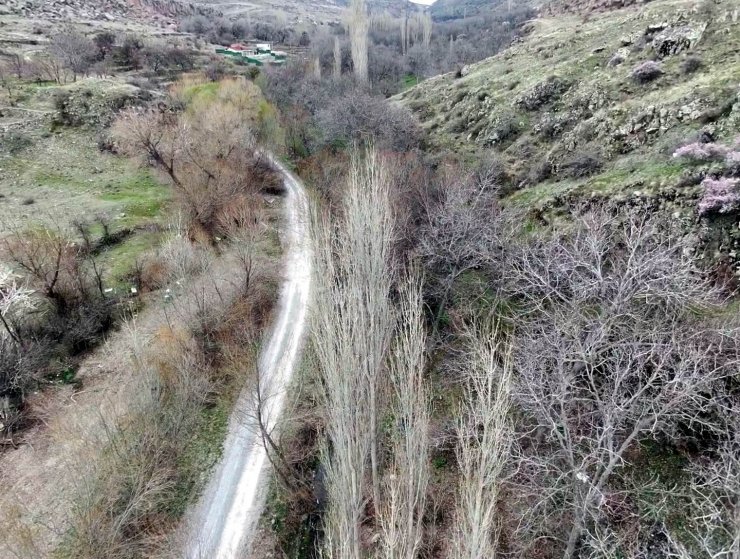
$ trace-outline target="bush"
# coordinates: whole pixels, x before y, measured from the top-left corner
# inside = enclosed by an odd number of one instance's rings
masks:
[[[625,59],[623,55],[619,53],[616,53],[607,63],[607,67],[615,67],[620,65],[625,62]]]
[[[537,184],[551,178],[553,169],[552,164],[546,159],[545,159],[538,162],[533,165],[528,176],[528,180],[533,184]]]
[[[563,163],[560,167],[561,172],[566,176],[573,178],[581,178],[593,175],[602,169],[603,163],[600,155],[594,152],[581,152],[572,156]]]
[[[631,73],[632,79],[639,84],[645,84],[653,81],[663,75],[663,70],[661,64],[654,61],[646,61],[634,67]]]
[[[32,140],[27,135],[17,132],[11,132],[6,135],[0,135],[0,147],[9,154],[14,155],[19,153],[33,144]]]
[[[694,73],[701,69],[703,67],[703,63],[700,58],[693,56],[689,56],[682,62],[681,67],[682,72],[687,75]]]
[[[738,192],[738,186],[740,183],[740,179],[735,179],[723,177],[718,179],[708,178],[703,179],[701,186],[704,190],[703,196],[699,203],[698,208],[699,214],[703,216],[708,214],[715,213],[725,214],[733,212],[740,208],[740,192]]]
[[[9,434],[23,427],[24,420],[21,410],[25,393],[31,390],[42,378],[46,373],[51,354],[52,344],[33,340],[24,340],[17,342],[6,336],[0,336],[0,434]],[[6,405],[1,405],[5,399]]]
[[[700,143],[696,142],[681,147],[673,153],[673,158],[680,158],[689,160],[693,162],[700,162],[719,161],[725,159],[729,152],[729,148],[720,144],[712,143]]]
[[[534,86],[533,88],[525,92],[514,101],[515,106],[525,110],[532,111],[537,110],[543,106],[558,99],[562,94],[570,88],[570,83],[557,76],[550,76],[547,80]]]

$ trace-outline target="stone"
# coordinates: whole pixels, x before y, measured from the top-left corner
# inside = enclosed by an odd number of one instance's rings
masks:
[[[707,26],[706,22],[699,23],[672,28],[667,28],[658,33],[652,40],[652,46],[654,50],[659,58],[665,58],[693,48],[701,39],[705,31]]]

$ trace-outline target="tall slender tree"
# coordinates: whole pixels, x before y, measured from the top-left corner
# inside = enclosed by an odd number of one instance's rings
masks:
[[[368,40],[369,22],[366,9],[365,0],[351,0],[349,11],[349,27],[354,74],[358,82],[365,84],[369,83],[368,62]]]
[[[378,418],[382,403],[379,399],[384,390],[382,375],[393,324],[390,291],[392,280],[390,252],[393,235],[393,213],[390,199],[386,166],[374,150],[364,156],[354,155],[346,193],[337,220],[322,214],[314,217],[313,226],[316,243],[315,258],[316,282],[313,339],[321,376],[327,413],[327,433],[331,450],[325,456],[329,505],[325,521],[326,541],[325,551],[328,557],[360,559],[360,526],[366,505],[365,482],[368,464],[371,470],[373,504],[376,510],[380,502],[380,489],[378,451]]]
[[[340,43],[339,38],[335,36],[334,40],[333,53],[333,78],[337,81],[341,76],[342,60],[341,47]]]

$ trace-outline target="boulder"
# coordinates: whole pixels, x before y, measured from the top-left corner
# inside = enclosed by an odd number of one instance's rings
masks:
[[[676,27],[669,27],[661,31],[654,36],[652,40],[652,46],[656,54],[660,58],[665,58],[693,48],[701,39],[707,26],[706,22],[687,25]]]

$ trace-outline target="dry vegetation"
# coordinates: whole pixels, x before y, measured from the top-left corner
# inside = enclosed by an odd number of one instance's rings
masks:
[[[306,388],[310,402],[322,404],[281,438],[282,448],[297,447],[304,453],[282,470],[291,485],[277,484],[272,505],[277,550],[355,558],[368,556],[480,558],[506,554],[562,558],[641,556],[651,548],[663,556],[710,557],[729,552],[737,536],[733,498],[727,497],[737,475],[732,457],[736,434],[727,414],[736,409],[735,375],[740,359],[740,330],[728,309],[728,288],[696,264],[696,239],[658,215],[648,216],[603,205],[574,211],[567,228],[556,230],[531,224],[514,210],[499,207],[495,164],[467,174],[451,162],[436,175],[413,172],[413,159],[372,152],[352,157],[348,171],[328,190],[332,218],[320,213],[316,221],[317,269],[312,347],[316,357],[316,376]],[[410,255],[425,269],[424,307],[418,282],[399,273]],[[307,431],[325,436],[323,440],[301,438]],[[672,469],[674,463],[684,464],[689,473]],[[674,512],[681,505],[689,524]],[[314,506],[304,494],[312,486]]]
[[[58,226],[48,219],[32,228],[26,220],[5,229],[2,239],[3,261],[9,268],[2,278],[3,430],[19,431],[27,393],[44,383],[62,355],[77,356],[83,370],[105,334],[112,338],[102,351],[110,350],[111,370],[129,369],[119,377],[124,401],[99,416],[73,406],[69,413],[78,428],[67,442],[52,435],[36,460],[56,460],[57,465],[35,476],[42,498],[50,499],[50,479],[70,467],[80,475],[57,489],[62,505],[51,511],[47,503],[30,499],[25,510],[16,504],[29,481],[24,473],[10,469],[6,523],[14,527],[1,552],[24,558],[38,556],[129,558],[167,554],[171,533],[217,459],[232,404],[245,382],[276,296],[274,223],[277,217],[266,202],[283,193],[280,177],[257,152],[257,141],[269,141],[264,129],[266,104],[254,84],[237,79],[214,83],[196,76],[176,83],[155,107],[142,106],[121,110],[110,129],[110,147],[135,158],[168,181],[171,189],[170,224],[161,245],[138,255],[130,276],[137,288],[133,296],[112,287],[103,265],[108,250],[130,234],[104,219]],[[105,395],[117,381],[103,377],[94,382]],[[21,468],[26,453],[7,456],[8,465]]]

